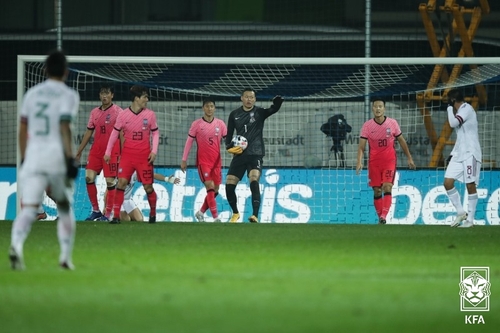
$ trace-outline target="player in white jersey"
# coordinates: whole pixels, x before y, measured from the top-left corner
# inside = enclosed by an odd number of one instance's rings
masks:
[[[144,217],[141,210],[137,207],[136,203],[132,200],[132,193],[134,186],[137,181],[137,172],[135,171],[132,176],[129,183],[126,187],[124,197],[124,201],[121,208],[120,215],[120,221],[143,221]]]
[[[24,97],[21,109],[21,117],[19,133],[19,143],[22,165],[20,169],[20,188],[22,195],[22,208],[20,213],[13,222],[9,252],[11,267],[16,270],[24,270],[23,249],[24,243],[29,234],[32,224],[36,218],[38,208],[42,203],[45,189],[50,188],[51,196],[56,200],[59,217],[57,224],[57,233],[60,246],[59,264],[64,269],[73,269],[72,255],[76,225],[72,205],[72,183],[78,172],[78,168],[75,164],[72,143],[71,121],[77,114],[80,99],[78,93],[64,84],[68,73],[68,65],[65,55],[60,51],[54,51],[46,58],[45,69],[48,79],[28,90]]]
[[[127,187],[125,188],[124,199],[120,212],[120,221],[144,221],[144,216],[132,198],[132,194],[135,184],[138,180],[137,176],[137,172],[134,172]],[[156,180],[168,182],[174,184],[179,184],[181,180],[173,175],[168,177],[158,173],[154,173],[154,179]]]
[[[450,155],[449,163],[446,169],[444,183],[449,199],[456,209],[457,215],[450,227],[472,227],[477,206],[478,196],[476,187],[479,181],[482,157],[481,149],[479,139],[477,115],[472,106],[464,101],[463,93],[460,90],[454,89],[449,91],[448,96],[449,105],[447,110],[448,114],[448,120],[451,127],[455,129],[457,137],[455,144]],[[467,213],[464,209],[461,203],[460,195],[454,185],[455,180],[465,183],[468,194],[468,198]]]

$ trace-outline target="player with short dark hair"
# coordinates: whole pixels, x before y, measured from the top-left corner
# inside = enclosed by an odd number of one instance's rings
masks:
[[[149,100],[148,90],[142,86],[134,85],[130,90],[130,94],[132,102],[130,106],[119,114],[115,124],[114,130],[109,139],[104,157],[106,163],[110,162],[112,150],[119,136],[122,131],[124,140],[118,173],[118,181],[113,210],[113,220],[109,223],[116,224],[120,223],[120,209],[124,200],[124,192],[134,172],[137,171],[138,179],[143,185],[150,207],[149,223],[156,223],[156,210],[157,196],[153,186],[154,167],[153,164],[157,155],[160,135],[155,113],[146,107]]]
[[[45,190],[50,187],[51,196],[55,200],[59,214],[59,218],[57,222],[57,233],[60,246],[59,265],[65,269],[73,269],[72,256],[76,227],[75,218],[72,207],[72,193],[73,181],[77,176],[78,168],[74,161],[71,124],[73,118],[77,115],[80,99],[78,93],[66,85],[65,81],[69,72],[66,57],[62,51],[54,51],[46,58],[45,69],[48,79],[34,86],[27,91],[22,102],[19,134],[18,139],[22,164],[20,170],[21,211],[12,224],[11,243],[9,250],[9,257],[12,269],[19,270],[24,269],[23,248],[37,214],[38,207],[42,204]]]
[[[250,186],[252,197],[252,214],[249,218],[250,223],[257,223],[261,199],[259,182],[265,153],[265,149],[263,135],[264,122],[270,116],[278,112],[284,100],[280,95],[275,96],[272,101],[270,108],[263,108],[255,106],[256,98],[255,90],[248,88],[243,91],[241,96],[242,106],[232,111],[229,116],[228,121],[228,134],[225,140],[227,150],[234,155],[229,168],[226,180],[226,195],[228,202],[232,209],[233,213],[230,222],[234,223],[238,222],[240,215],[237,206],[237,199],[235,190],[237,185],[246,172],[250,182]],[[234,131],[247,139],[248,145],[244,151],[241,147],[235,146],[232,142],[232,138]]]
[[[482,155],[479,138],[477,114],[472,106],[464,101],[464,97],[461,91],[457,89],[453,89],[448,92],[448,99],[449,105],[447,109],[448,119],[450,126],[455,129],[457,136],[454,146],[450,154],[450,158],[445,172],[444,181],[444,186],[451,202],[457,211],[457,215],[450,227],[458,227],[465,228],[472,227],[474,219],[478,199],[477,188],[478,182],[479,184]],[[467,213],[464,209],[461,203],[460,195],[454,186],[455,180],[465,183],[467,188],[468,198]]]
[[[118,163],[120,152],[120,143],[118,140],[112,149],[109,163],[105,163],[103,158],[109,139],[114,127],[119,113],[123,111],[120,107],[113,103],[114,91],[112,85],[102,85],[98,94],[102,105],[91,110],[87,125],[87,129],[79,146],[77,151],[76,158],[80,159],[82,152],[94,134],[94,140],[88,156],[85,179],[88,196],[92,207],[92,212],[85,220],[96,220],[109,221],[112,212],[115,195],[116,179],[118,172]],[[107,192],[104,215],[100,212],[97,195],[97,188],[95,182],[95,177],[102,171],[106,181]]]
[[[208,98],[203,101],[202,108],[204,113],[202,117],[192,122],[185,145],[181,163],[181,169],[184,173],[187,168],[187,161],[193,142],[196,141],[197,147],[196,163],[200,180],[204,183],[207,194],[201,207],[195,214],[196,219],[200,222],[204,222],[204,213],[209,209],[215,222],[219,222],[217,206],[215,198],[218,194],[222,178],[221,172],[222,164],[220,149],[220,144],[227,134],[227,128],[224,122],[214,116],[215,110],[215,102],[212,98]]]
[[[395,146],[397,140],[408,159],[408,165],[411,170],[416,168],[407,144],[403,136],[398,123],[395,119],[385,116],[385,100],[377,98],[372,101],[372,110],[374,117],[364,123],[361,130],[358,148],[356,173],[359,174],[363,166],[364,153],[367,142],[369,146],[369,159],[368,166],[369,186],[372,187],[374,194],[374,204],[376,212],[379,218],[378,224],[386,224],[387,215],[392,205],[392,189],[395,177],[397,161]]]

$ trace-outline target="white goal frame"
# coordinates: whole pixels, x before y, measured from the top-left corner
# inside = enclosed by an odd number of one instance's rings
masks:
[[[404,58],[400,57],[366,58],[362,57],[354,58],[317,58],[295,57],[287,58],[265,57],[158,57],[136,56],[119,57],[101,56],[67,56],[70,68],[72,64],[95,63],[118,64],[139,64],[143,65],[154,64],[169,65],[173,64],[198,65],[277,65],[305,65],[309,66],[348,65],[365,66],[365,68],[378,65],[401,66],[407,65],[411,66],[420,65],[432,66],[439,65],[493,65],[493,72],[489,66],[489,70],[496,76],[497,69],[500,65],[500,57],[453,57],[447,58],[425,57],[416,57]],[[17,65],[17,100],[19,109],[27,86],[25,81],[30,80],[29,74],[26,70],[26,64],[36,62],[38,67],[45,62],[47,55],[19,55]],[[370,112],[370,105],[365,101],[364,109],[359,108],[359,112],[365,111],[368,116]],[[452,86],[440,85],[431,89],[441,91]],[[366,80],[370,80],[373,73],[367,70]],[[19,169],[19,154],[17,154],[17,166]],[[362,79],[358,86],[364,85]],[[414,93],[425,91],[421,90],[412,92]],[[19,195],[17,200],[19,209]]]

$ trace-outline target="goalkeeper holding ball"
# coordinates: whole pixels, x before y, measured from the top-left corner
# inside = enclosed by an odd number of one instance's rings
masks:
[[[240,215],[237,206],[237,199],[235,190],[238,183],[242,178],[246,172],[249,179],[251,192],[253,213],[248,220],[253,223],[257,223],[261,199],[259,182],[265,151],[263,135],[264,122],[270,116],[278,112],[284,100],[279,94],[273,98],[273,104],[268,108],[262,108],[255,106],[256,98],[256,94],[254,90],[250,88],[246,88],[241,95],[242,106],[232,111],[229,116],[227,126],[228,131],[225,140],[227,150],[234,155],[228,170],[225,187],[227,200],[232,209],[233,213],[230,222],[234,223],[238,222]],[[235,145],[232,139],[233,134],[242,136],[246,139],[248,144],[246,149]]]

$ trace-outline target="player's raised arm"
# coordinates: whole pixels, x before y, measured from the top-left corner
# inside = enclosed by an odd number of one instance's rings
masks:
[[[272,100],[273,104],[272,104],[270,109],[272,110],[271,113],[275,113],[278,112],[281,107],[282,103],[284,102],[284,98],[280,95],[276,95]]]

